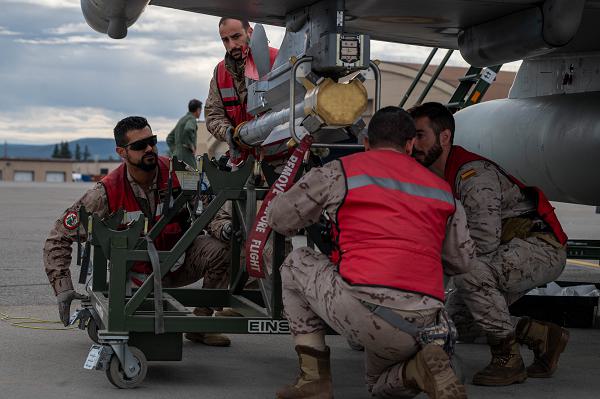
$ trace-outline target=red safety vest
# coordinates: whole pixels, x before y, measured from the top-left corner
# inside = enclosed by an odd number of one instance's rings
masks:
[[[227,116],[235,127],[242,123],[253,119],[253,116],[247,113],[246,108],[246,104],[242,104],[236,89],[235,86],[233,77],[227,69],[225,65],[225,60],[222,60],[217,66],[216,70],[217,84],[221,97]],[[272,67],[278,52],[277,49],[269,47],[270,57],[270,63]]]
[[[339,266],[339,273],[345,281],[352,285],[377,286],[415,292],[444,300],[443,274],[441,255],[448,217],[454,213],[455,203],[449,185],[406,154],[391,150],[373,150],[341,158],[347,185],[347,194],[337,213],[337,226],[333,226],[332,233],[336,249],[332,252],[331,261]]]
[[[550,203],[541,189],[535,187],[527,186],[501,168],[496,163],[477,154],[470,152],[459,146],[453,145],[445,166],[445,178],[451,186],[455,197],[460,200],[459,194],[456,190],[456,177],[461,167],[470,162],[477,161],[485,161],[490,163],[496,167],[499,171],[513,183],[517,185],[520,189],[534,192],[536,196],[536,210],[541,219],[548,224],[560,244],[565,245],[568,238],[563,229],[554,211],[554,207]]]
[[[107,195],[109,210],[111,214],[122,208],[129,215],[128,220],[136,220],[142,212],[127,178],[125,163],[122,163],[119,167],[110,173],[101,180]],[[154,241],[155,246],[158,251],[170,250],[176,244],[183,234],[182,228],[178,222],[168,223]],[[158,185],[158,191],[166,190],[168,186],[169,164],[169,159],[164,157],[158,157],[159,166]],[[148,275],[152,272],[152,265],[148,262],[135,262],[131,271]],[[174,171],[172,186],[174,190],[178,190],[180,185]],[[150,227],[163,216],[157,212],[153,220],[149,220]],[[141,285],[141,281],[134,281],[136,284]],[[160,204],[156,203],[157,209]]]

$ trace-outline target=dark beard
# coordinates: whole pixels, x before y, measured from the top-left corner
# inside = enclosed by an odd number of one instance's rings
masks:
[[[441,155],[443,152],[442,148],[439,142],[436,142],[434,146],[427,152],[423,161],[423,165],[427,167],[431,166]]]
[[[136,167],[142,170],[147,172],[152,171],[157,167],[157,156],[156,154],[152,152],[152,153],[145,154],[142,158],[139,163],[132,164]]]
[[[237,49],[233,51],[228,54],[237,62],[241,61],[243,57],[243,51],[238,49]]]

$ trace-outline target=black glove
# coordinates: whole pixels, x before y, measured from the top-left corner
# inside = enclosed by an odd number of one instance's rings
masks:
[[[233,230],[232,225],[232,223],[227,223],[222,227],[221,234],[221,239],[224,241],[230,241]]]
[[[233,138],[235,130],[233,130],[235,129],[231,126],[227,128],[225,135],[225,140],[229,147],[231,149],[236,147],[235,143]]]
[[[237,241],[241,241],[242,237],[242,234],[240,230],[233,231],[233,227],[231,222],[229,222],[222,227],[221,232],[221,240],[225,242],[229,242],[231,239],[232,235]]]
[[[224,171],[231,171],[231,166],[228,165],[229,160],[228,156],[224,154],[223,156],[222,154],[218,160],[217,159],[213,157],[211,161],[219,170]]]
[[[70,317],[70,310],[71,302],[75,299],[81,300],[88,299],[87,295],[80,294],[73,290],[68,290],[58,294],[57,297],[59,316],[65,327],[69,325]]]
[[[234,136],[235,130],[232,126],[228,127],[225,135],[226,143],[228,144],[229,148],[230,159],[234,160],[238,160],[241,156],[241,152],[240,149],[234,139]]]

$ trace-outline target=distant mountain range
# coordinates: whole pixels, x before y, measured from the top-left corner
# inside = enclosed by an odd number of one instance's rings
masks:
[[[113,159],[117,161],[118,157],[115,151],[115,143],[113,139],[103,138],[86,138],[75,140],[68,143],[70,150],[74,157],[76,145],[79,144],[82,155],[86,145],[90,154],[90,160],[106,160]],[[38,145],[14,144],[0,144],[0,158],[4,157],[13,158],[51,158],[53,152],[56,144]],[[159,154],[167,154],[167,146],[165,142],[158,142],[158,148]]]

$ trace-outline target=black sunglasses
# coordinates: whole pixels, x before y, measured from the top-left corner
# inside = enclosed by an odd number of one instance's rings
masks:
[[[123,146],[123,148],[127,148],[128,146],[131,150],[135,151],[138,151],[145,150],[149,144],[152,148],[153,147],[157,144],[157,137],[158,136],[154,135],[147,138],[136,141]]]

